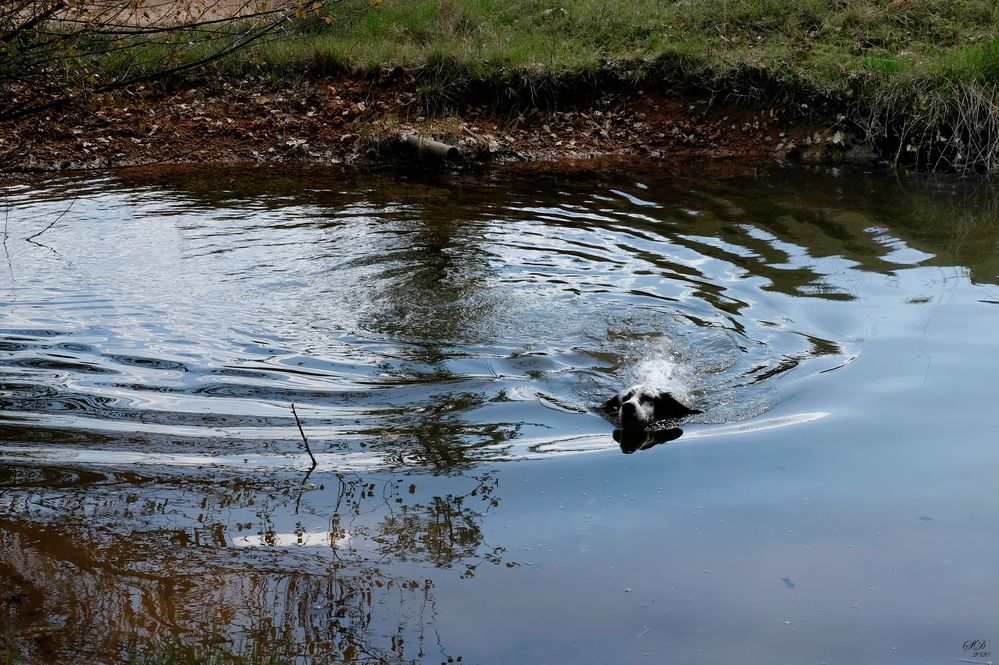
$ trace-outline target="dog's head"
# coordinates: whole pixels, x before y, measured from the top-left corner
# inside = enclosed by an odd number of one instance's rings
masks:
[[[624,429],[646,427],[658,421],[678,419],[703,412],[689,408],[678,401],[668,392],[658,390],[642,385],[636,385],[617,394],[603,405],[603,409],[618,420]]]

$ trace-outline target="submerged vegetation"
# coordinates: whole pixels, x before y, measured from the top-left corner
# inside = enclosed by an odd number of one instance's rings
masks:
[[[567,90],[575,94],[610,82],[648,89],[666,87],[705,90],[714,101],[775,102],[804,118],[840,125],[879,148],[887,158],[926,165],[999,169],[999,94],[999,5],[991,0],[640,0],[614,4],[601,0],[346,0],[334,3],[305,4],[267,24],[266,38],[249,40],[250,27],[223,35],[213,22],[210,31],[181,34],[142,31],[130,37],[132,48],[123,48],[121,35],[114,32],[113,49],[88,48],[84,76],[73,81],[143,80],[164,71],[216,71],[228,76],[262,72],[280,81],[308,79],[347,71],[376,73],[397,66],[417,73],[419,90],[431,112],[447,111],[470,97],[487,95],[502,101],[552,106]],[[9,38],[0,48],[12,54]]]

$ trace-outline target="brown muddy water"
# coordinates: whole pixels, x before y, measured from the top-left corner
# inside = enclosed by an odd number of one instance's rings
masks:
[[[145,171],[7,182],[2,193],[7,236],[0,272],[0,655],[11,663],[149,663],[160,654],[278,653],[293,663],[987,663],[999,653],[999,226],[999,190],[987,183],[779,169],[744,176],[665,171],[655,164],[633,163],[572,171],[500,171],[483,175],[276,169]],[[663,386],[704,411],[661,444],[625,455],[596,406],[619,389],[637,381]],[[313,470],[290,408],[294,402],[318,464]]]

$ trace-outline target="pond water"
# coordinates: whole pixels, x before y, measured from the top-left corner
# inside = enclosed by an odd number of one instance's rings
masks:
[[[0,647],[15,662],[142,662],[159,654],[279,653],[296,662],[635,663],[987,663],[999,647],[999,412],[994,381],[999,371],[999,191],[989,183],[780,168],[737,174],[632,162],[553,170],[537,167],[468,174],[320,169],[166,169],[9,182],[2,188],[6,234],[0,289]],[[618,390],[638,382],[662,387],[704,412],[640,451],[613,438],[615,426],[595,408]]]

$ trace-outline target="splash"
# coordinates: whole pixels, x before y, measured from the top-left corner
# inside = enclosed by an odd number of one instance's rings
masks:
[[[693,392],[696,386],[696,373],[692,364],[675,346],[667,337],[660,337],[649,341],[646,357],[638,362],[634,369],[635,383],[645,384],[656,389],[669,391],[681,401],[689,402],[693,396]]]

